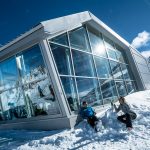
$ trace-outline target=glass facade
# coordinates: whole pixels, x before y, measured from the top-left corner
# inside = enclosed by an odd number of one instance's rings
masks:
[[[33,116],[46,115],[58,114],[59,113],[58,103],[56,100],[55,93],[53,89],[52,83],[48,77],[48,73],[46,68],[44,62],[40,49],[38,45],[36,45],[8,59],[1,62],[0,63],[0,112],[1,110],[0,116],[0,120],[14,120],[20,118],[28,118]]]
[[[49,44],[50,44],[53,55],[59,74],[68,102],[72,111],[77,110],[81,103],[86,100],[91,106],[96,106],[105,104],[111,101],[116,101],[119,96],[124,96],[135,91],[136,90],[135,86],[135,82],[133,77],[129,66],[126,60],[126,56],[123,49],[107,37],[92,28],[88,26],[84,26],[71,31],[70,31],[65,34],[65,39],[68,41],[64,43],[64,36],[61,35],[49,40]]]

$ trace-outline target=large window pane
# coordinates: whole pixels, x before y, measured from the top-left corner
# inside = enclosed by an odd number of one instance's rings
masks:
[[[58,36],[51,39],[50,41],[60,44],[68,46],[68,40],[66,32],[65,34],[61,35]]]
[[[2,115],[2,120],[14,120],[18,118],[26,118],[27,116],[27,110],[23,96],[22,91],[20,88],[13,88],[15,89],[11,89],[7,91],[3,92],[0,94],[1,98],[1,105],[2,109],[1,107]]]
[[[6,60],[0,63],[0,90],[8,89],[14,87],[18,85],[18,74],[17,70],[16,61],[15,57],[13,57],[11,58]]]
[[[114,45],[113,41],[108,38],[105,36],[104,35],[104,39],[106,47],[110,49],[114,49]]]
[[[109,58],[117,60],[116,52],[114,50],[108,49],[107,48],[108,56]]]
[[[109,64],[107,59],[96,57],[95,56],[95,61],[98,75],[100,78],[110,78],[111,76],[111,72]]]
[[[42,80],[41,80],[24,85],[25,99],[27,107],[28,112],[28,116],[31,117],[31,116],[46,115],[58,114],[59,113],[58,102],[57,103],[55,93],[53,87],[50,83],[49,79],[47,78]]]
[[[24,95],[27,108],[28,115],[29,117],[33,116],[44,115],[54,114],[59,113],[58,105],[56,99],[55,93],[52,86],[51,82],[48,77],[47,72],[40,49],[38,46],[35,46],[17,55],[17,60],[19,67],[21,78],[23,82],[24,86],[23,84]]]
[[[89,36],[90,40],[93,53],[100,56],[106,57],[106,53],[103,41],[101,35],[97,32],[95,32],[89,29],[88,32],[89,30]]]
[[[128,81],[126,83],[128,94],[130,94],[134,92],[135,92],[136,88],[135,90],[134,82]]]
[[[90,105],[98,105],[102,104],[102,101],[100,92],[98,83],[96,79],[82,78],[77,78],[77,84],[78,90],[80,101],[81,104],[83,101],[87,101]]]
[[[78,104],[79,106],[77,99],[77,94],[75,86],[75,82],[73,78],[69,77],[61,77],[61,80],[65,91],[68,102],[72,111],[74,111],[78,109]]]
[[[117,99],[117,93],[115,83],[113,80],[106,79],[108,80],[102,79],[100,81],[101,85],[101,89],[103,97],[104,103],[104,104],[109,103],[112,101],[116,101]]]
[[[125,86],[123,81],[122,81],[117,82],[116,80],[116,84],[118,92],[120,96],[126,96],[127,94]]]
[[[81,52],[74,50],[72,50],[73,58],[74,65],[75,71],[76,76],[87,76],[92,77],[90,76],[95,76],[95,72],[93,64],[93,60],[92,55],[91,55]]]
[[[119,45],[115,44],[116,48],[116,52],[117,58],[120,62],[125,63],[125,55],[123,51],[124,51]]]
[[[130,78],[129,72],[127,66],[128,65],[122,64],[121,63],[121,67],[124,79],[127,80],[131,80],[132,78],[131,76]]]
[[[118,50],[116,50],[116,52],[117,58],[119,62],[125,63],[125,61],[122,53]]]
[[[66,75],[71,75],[72,73],[72,67],[71,63],[70,50],[67,48],[53,44],[51,44],[51,46],[54,58],[55,58],[55,60],[59,73],[59,74]]]
[[[120,64],[114,61],[110,61],[111,70],[113,75],[115,79],[122,79],[123,78],[122,73],[120,68]]]
[[[87,36],[87,34],[85,28],[81,27],[83,28],[80,28],[70,32],[69,34],[71,46],[73,48],[82,49],[82,50],[90,52],[89,42]]]
[[[19,68],[20,74],[22,78],[23,83],[33,82],[33,81],[41,79],[47,77],[47,71],[45,67],[42,55],[40,49],[38,45],[35,46],[29,49],[24,51],[17,55],[17,60]]]

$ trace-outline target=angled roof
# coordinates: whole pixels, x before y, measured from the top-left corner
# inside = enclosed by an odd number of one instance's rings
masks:
[[[50,36],[52,36],[58,33],[59,33],[63,32],[68,31],[81,26],[86,23],[90,25],[96,27],[94,28],[100,29],[100,32],[104,31],[103,32],[110,37],[110,36],[116,40],[117,40],[123,44],[124,46],[129,47],[130,45],[130,44],[115,32],[104,23],[95,16],[90,12],[89,11],[85,11],[83,12],[74,14],[49,20],[41,22],[36,26],[30,30],[23,34],[7,44],[0,48],[0,51],[3,50],[17,42],[18,42],[22,39],[36,31],[42,28],[44,29],[44,32]]]

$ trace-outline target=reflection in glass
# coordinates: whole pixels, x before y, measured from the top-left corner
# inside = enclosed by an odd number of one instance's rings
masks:
[[[95,58],[94,56],[96,65],[98,76],[101,78],[110,78],[111,76],[111,72],[109,64],[107,59],[96,57]]]
[[[104,101],[104,104],[109,103],[111,102],[109,101],[113,101],[117,100],[117,93],[115,83],[113,80],[107,79],[102,79],[100,80],[102,93]]]
[[[129,80],[131,79],[127,68],[127,65],[123,64],[121,64],[121,67],[124,79]]]
[[[113,41],[108,38],[105,36],[104,35],[104,39],[106,47],[110,49],[114,49],[114,45]]]
[[[116,52],[114,50],[108,49],[107,50],[109,58],[117,60]]]
[[[21,74],[22,78],[23,83],[26,83],[37,80],[47,77],[47,73],[44,63],[43,59],[39,46],[36,45],[29,49],[25,51],[24,51],[17,55],[17,61],[19,68],[20,76]]]
[[[0,90],[8,89],[13,87],[18,86],[18,75],[16,63],[15,57],[11,57],[13,58],[10,58],[0,63]]]
[[[71,75],[72,73],[71,59],[70,56],[70,50],[67,48],[53,44],[51,44],[51,46],[54,58],[55,58],[55,60],[59,73],[60,74],[67,75]]]
[[[89,104],[93,106],[94,105],[100,105],[102,104],[102,100],[101,96],[100,91],[97,80],[96,79],[86,78],[77,78],[77,84],[80,101],[81,104],[83,101],[87,101]]]
[[[116,80],[116,85],[118,92],[120,96],[126,96],[127,94],[125,86],[123,81],[122,81],[117,82]]]
[[[68,46],[68,40],[66,32],[65,34],[60,35],[51,39],[50,41],[60,44]]]
[[[75,71],[76,76],[88,76],[90,77],[93,76],[91,77],[95,76],[95,72],[93,64],[93,60],[92,55],[81,52],[74,50],[72,50],[73,59]]]
[[[120,64],[114,61],[110,61],[111,71],[115,79],[122,79],[123,78],[122,73],[120,68]]]
[[[24,85],[25,99],[28,110],[28,115],[29,117],[33,116],[44,115],[50,115],[59,113],[58,103],[57,102],[55,98],[55,94],[52,86],[48,78],[41,80]]]
[[[119,62],[125,63],[124,56],[123,58],[123,53],[118,50],[116,50],[116,52],[117,58]]]
[[[128,92],[128,94],[130,94],[134,92],[135,92],[135,87],[133,82],[129,81],[127,81],[126,84]]]
[[[73,78],[69,77],[61,77],[61,80],[65,91],[68,102],[71,110],[73,111],[77,110],[79,105],[77,99],[77,94],[75,86],[75,82]]]
[[[7,91],[1,93],[1,100],[2,106],[3,116],[3,120],[14,120],[18,118],[26,118],[27,116],[27,112],[25,104],[22,93],[22,90],[19,88],[13,88],[15,89],[11,89]]]
[[[88,29],[89,33],[89,36],[90,40],[93,53],[99,56],[101,56],[106,57],[106,53],[103,41],[101,36],[98,32],[94,31],[96,32],[89,30]]]
[[[81,49],[81,50],[90,52],[89,42],[87,36],[87,34],[85,28],[81,27],[83,28],[80,28],[70,32],[69,34],[71,47],[74,48]]]

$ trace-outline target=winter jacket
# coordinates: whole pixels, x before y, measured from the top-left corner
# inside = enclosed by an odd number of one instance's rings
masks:
[[[120,104],[118,108],[117,108],[115,104],[114,107],[117,113],[118,112],[121,110],[123,113],[127,114],[125,113],[130,113],[131,112],[130,107],[127,103],[122,103],[124,104]]]
[[[127,103],[123,103],[122,105],[121,103],[117,109],[116,105],[114,105],[115,111],[118,112],[121,110],[123,113],[128,114],[130,115],[132,120],[136,119],[137,116],[135,112],[131,110],[129,105]]]
[[[91,117],[95,115],[95,113],[93,109],[94,108],[87,106],[89,107],[84,108],[86,107],[81,107],[80,114],[81,115],[83,119],[88,119],[86,118]]]

